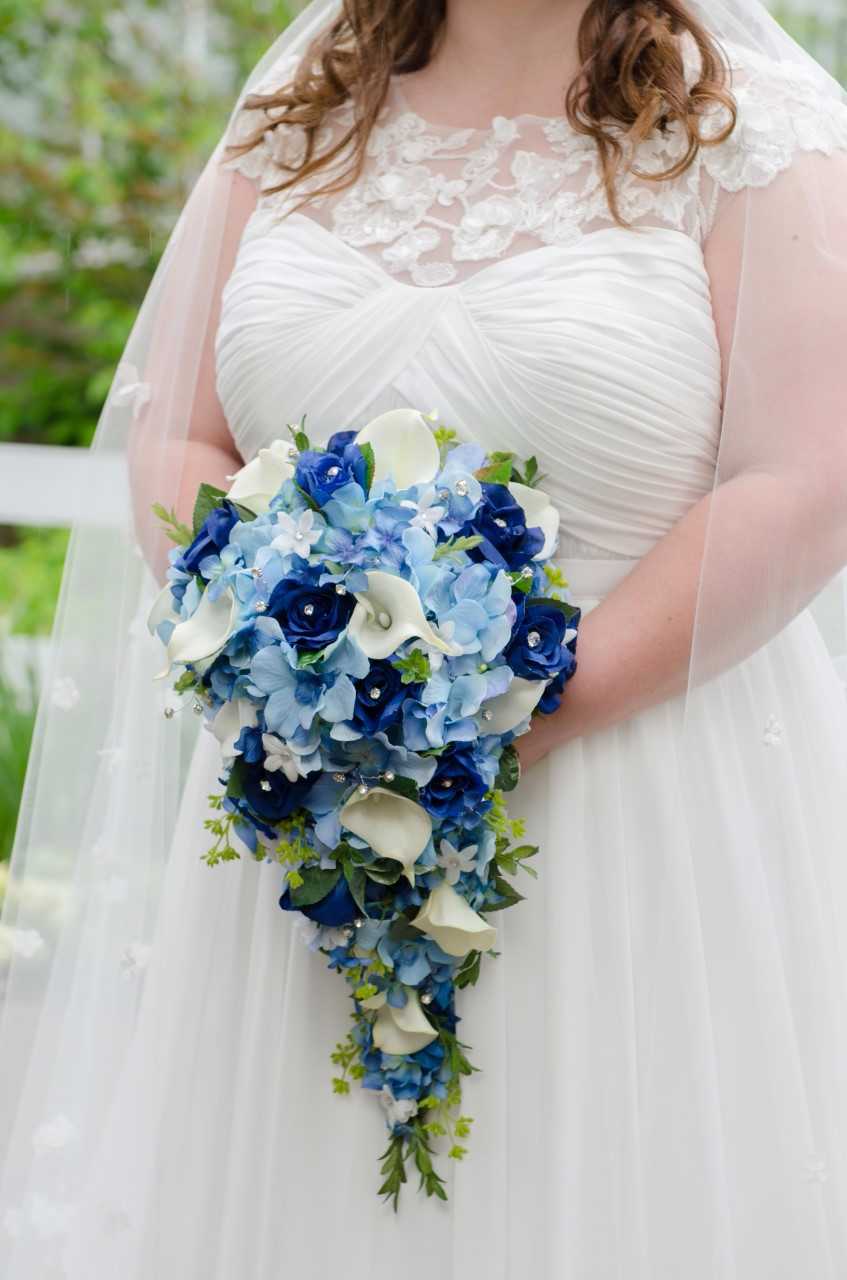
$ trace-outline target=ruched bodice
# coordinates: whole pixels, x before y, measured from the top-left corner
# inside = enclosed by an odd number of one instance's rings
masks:
[[[239,449],[247,458],[305,412],[313,439],[320,441],[341,427],[357,427],[382,410],[402,403],[437,412],[442,422],[490,447],[536,456],[566,533],[615,555],[640,556],[712,485],[720,421],[720,360],[702,251],[692,238],[671,229],[602,228],[568,246],[546,245],[496,260],[456,283],[426,289],[401,280],[304,213],[276,221],[268,209],[258,208],[246,228],[232,275],[225,286],[216,352],[219,395]]]

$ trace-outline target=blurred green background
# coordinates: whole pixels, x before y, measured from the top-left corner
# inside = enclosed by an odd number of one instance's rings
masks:
[[[249,69],[301,5],[263,0],[79,0],[0,0],[0,468],[5,444],[85,447],[91,438],[123,344],[179,209],[225,124],[235,96]],[[48,640],[66,542],[62,527],[24,527],[5,522],[0,508],[0,863],[10,850],[32,727],[36,658]],[[843,81],[847,79],[847,12],[834,0],[829,9],[774,8],[783,24]]]

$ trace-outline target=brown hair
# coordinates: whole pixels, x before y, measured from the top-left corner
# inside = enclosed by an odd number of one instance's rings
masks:
[[[614,185],[625,155],[616,126],[622,126],[632,146],[632,160],[640,141],[678,121],[688,141],[684,155],[668,169],[650,174],[632,171],[654,182],[677,177],[692,164],[700,146],[722,142],[736,125],[736,102],[726,86],[728,71],[718,45],[680,0],[590,0],[578,28],[579,72],[565,93],[564,114],[575,131],[596,140],[610,212],[617,223],[627,225],[619,213]],[[268,94],[248,94],[243,106],[274,111],[247,140],[228,149],[236,156],[257,146],[267,130],[295,124],[303,129],[305,145],[298,165],[280,164],[292,175],[268,190],[281,192],[328,165],[350,145],[351,161],[335,179],[312,191],[311,195],[338,192],[353,184],[362,173],[368,137],[387,96],[391,75],[418,70],[427,64],[443,27],[447,0],[344,0],[340,14],[310,45],[291,82]],[[354,104],[354,123],[332,147],[315,155],[316,134],[327,112],[351,99]],[[699,118],[705,109],[718,103],[726,107],[731,117],[725,128],[709,139],[699,136]],[[679,36],[688,33],[699,52],[699,76],[690,89],[686,81]]]

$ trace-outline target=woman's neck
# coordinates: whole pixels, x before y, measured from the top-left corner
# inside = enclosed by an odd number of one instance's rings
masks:
[[[528,113],[550,117],[560,113],[566,88],[578,71],[577,31],[587,0],[448,0],[446,17],[441,36],[429,64],[409,77],[406,87],[412,82],[412,97],[419,93],[419,104],[437,102],[439,113],[446,119],[460,119],[485,124],[496,114],[512,116]]]

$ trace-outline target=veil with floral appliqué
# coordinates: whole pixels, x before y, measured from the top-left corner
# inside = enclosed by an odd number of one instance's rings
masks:
[[[92,458],[117,457],[127,474],[127,521],[118,529],[80,525],[73,531],[3,909],[0,954],[2,973],[0,1136],[6,1155],[0,1193],[0,1260],[9,1279],[32,1274],[26,1221],[38,1220],[42,1240],[60,1229],[68,1188],[84,1175],[134,1031],[141,971],[161,906],[160,885],[197,725],[188,707],[167,720],[165,697],[152,682],[160,657],[143,624],[157,587],[139,543],[146,512],[130,515],[129,454],[166,507],[180,490],[184,443],[202,410],[203,362],[231,247],[227,233],[239,175],[219,162],[240,103],[284,58],[296,58],[341,7],[337,0],[313,0],[259,61],[238,99],[229,123],[180,215],[123,353],[92,444]],[[697,747],[704,690],[729,667],[744,663],[811,604],[816,616],[814,661],[837,662],[846,652],[843,597],[847,546],[847,94],[783,31],[757,0],[688,5],[713,36],[745,50],[748,72],[734,88],[742,96],[772,85],[772,110],[757,121],[761,136],[740,143],[771,148],[779,174],[766,180],[716,183],[711,241],[737,276],[737,301],[724,345],[724,399],[715,483],[710,497],[678,757],[688,785],[679,795],[693,812],[716,799],[697,790]],[[738,708],[739,732],[779,739],[786,672],[775,667],[766,705],[757,698]],[[787,769],[806,767],[815,743],[785,741]]]

